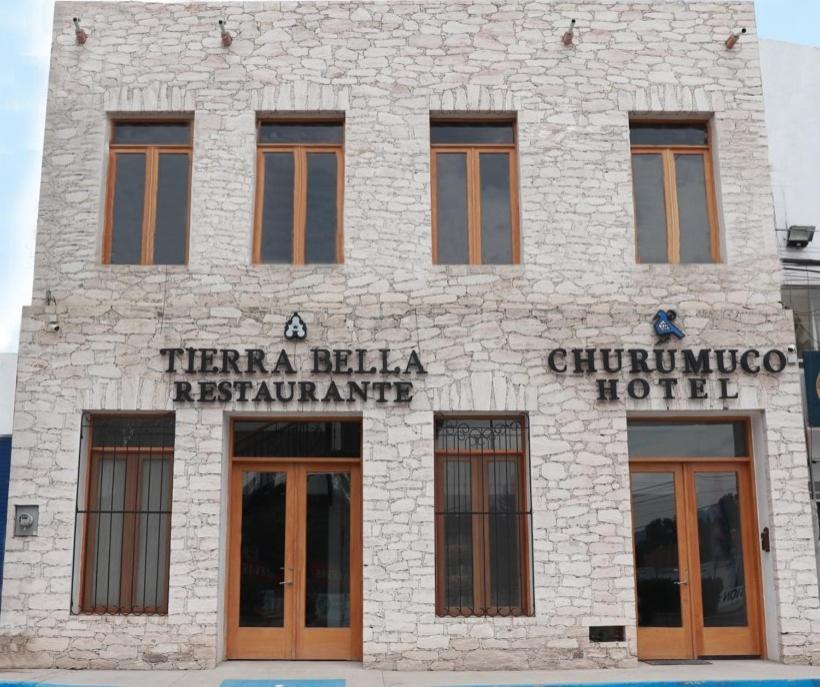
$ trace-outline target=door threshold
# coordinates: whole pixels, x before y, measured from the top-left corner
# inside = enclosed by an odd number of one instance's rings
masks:
[[[640,659],[640,661],[649,665],[711,665],[711,661],[703,658],[697,659]]]

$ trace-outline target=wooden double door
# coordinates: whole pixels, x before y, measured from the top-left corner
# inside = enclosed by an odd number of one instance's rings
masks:
[[[694,461],[666,462],[632,462],[631,467],[632,510],[638,620],[638,654],[641,659],[682,659],[702,657],[763,656],[762,606],[757,531],[750,463],[736,462]]]
[[[361,473],[359,461],[270,460],[234,461],[231,470],[228,598],[227,609],[227,657],[233,659],[278,659],[361,660],[362,648],[362,562]]]

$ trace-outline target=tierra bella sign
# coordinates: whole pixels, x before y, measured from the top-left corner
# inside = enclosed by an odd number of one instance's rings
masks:
[[[407,376],[427,374],[415,349],[400,359],[389,349],[340,349],[310,348],[310,374],[320,379],[288,380],[298,372],[284,348],[271,357],[263,349],[179,348],[162,348],[159,353],[164,358],[165,372],[186,377],[173,380],[172,400],[176,403],[226,403],[230,402],[275,403],[307,402],[338,403],[366,402],[408,404],[413,399],[413,383]],[[206,379],[191,379],[204,375],[211,377]],[[337,377],[348,377],[343,382]]]

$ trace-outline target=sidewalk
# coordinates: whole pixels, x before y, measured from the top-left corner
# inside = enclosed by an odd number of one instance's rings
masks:
[[[491,686],[510,685],[524,686],[586,683],[590,684],[651,681],[772,680],[817,679],[820,687],[820,667],[789,666],[767,661],[750,660],[746,661],[717,661],[709,665],[654,666],[643,664],[630,669],[500,672],[391,672],[364,670],[360,664],[329,662],[226,662],[209,671],[93,671],[37,670],[0,671],[0,682],[20,682],[65,685],[104,685],[108,687],[219,687],[224,680],[265,680],[271,682],[257,687],[272,687],[280,682],[286,685],[288,680],[346,679],[346,687],[443,687],[459,685]]]

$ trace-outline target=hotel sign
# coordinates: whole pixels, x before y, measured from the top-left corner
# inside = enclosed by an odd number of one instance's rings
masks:
[[[787,355],[776,348],[763,352],[757,349],[702,349],[586,348],[557,348],[550,351],[547,358],[548,367],[553,373],[592,374],[628,374],[633,376],[625,385],[618,379],[596,377],[597,396],[600,401],[618,400],[624,396],[638,400],[647,398],[655,387],[666,401],[684,394],[690,399],[701,400],[709,397],[706,385],[711,377],[718,382],[718,399],[734,399],[739,396],[731,375],[739,371],[753,376],[763,372],[777,374],[783,371],[787,364]],[[645,377],[651,374],[679,376],[658,376],[652,383]]]
[[[671,400],[683,394],[694,400],[708,400],[707,382],[714,378],[717,382],[718,398],[724,400],[738,398],[738,392],[731,376],[739,371],[749,375],[763,373],[780,374],[788,363],[787,355],[779,350],[733,349],[595,348],[556,348],[549,352],[547,361],[550,371],[560,374],[628,374],[633,377],[624,384],[618,379],[603,377],[595,378],[598,401],[617,401],[625,394],[628,398],[638,400],[645,399],[652,393],[653,385],[646,376],[651,375],[679,375],[657,377],[653,384],[665,400]],[[658,310],[651,321],[659,344],[666,343],[672,337],[680,340],[687,336],[676,322],[677,316],[675,310]]]

